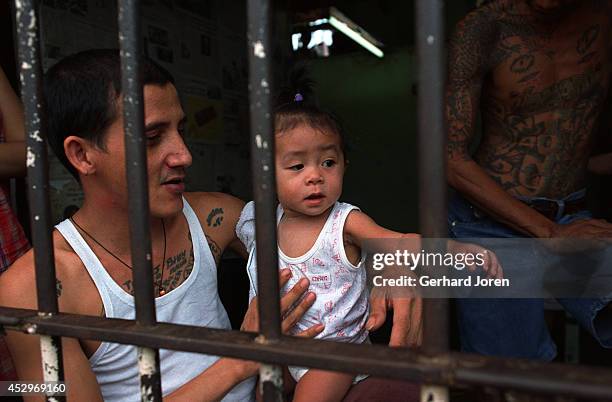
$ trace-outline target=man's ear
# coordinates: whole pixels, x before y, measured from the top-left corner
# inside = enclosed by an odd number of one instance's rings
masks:
[[[67,136],[63,143],[65,154],[69,162],[73,165],[77,172],[85,176],[89,175],[95,172],[95,164],[93,163],[92,156],[95,146],[89,141],[80,137],[74,136]]]

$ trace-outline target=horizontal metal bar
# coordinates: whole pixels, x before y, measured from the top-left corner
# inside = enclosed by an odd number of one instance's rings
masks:
[[[460,384],[496,387],[545,394],[607,399],[612,395],[612,370],[585,366],[573,366],[516,359],[509,359],[454,353],[430,356],[403,348],[390,348],[380,345],[358,345],[297,338],[283,336],[277,343],[265,344],[254,342],[258,334],[160,323],[154,326],[145,326],[130,320],[110,319],[61,313],[50,317],[38,316],[36,311],[0,307],[0,324],[9,329],[48,335],[55,335],[193,352],[219,355],[284,365],[288,364],[354,373],[366,373],[376,376],[407,380],[422,383],[456,386]]]

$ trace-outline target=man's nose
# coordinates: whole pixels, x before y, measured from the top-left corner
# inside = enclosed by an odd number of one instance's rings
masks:
[[[189,167],[192,163],[192,156],[182,137],[179,135],[177,135],[177,139],[173,147],[173,151],[168,157],[168,165],[171,167]]]

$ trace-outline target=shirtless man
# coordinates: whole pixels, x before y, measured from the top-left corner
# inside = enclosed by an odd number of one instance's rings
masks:
[[[459,192],[449,204],[449,225],[452,237],[612,237],[612,224],[591,218],[584,204],[585,175],[594,137],[608,92],[610,76],[611,2],[602,0],[494,0],[468,14],[458,25],[450,44],[446,101],[449,136],[448,149],[448,181]],[[543,320],[543,301],[538,299],[502,300],[464,300],[458,302],[462,349],[470,352],[551,360],[557,351]],[[607,300],[564,299],[559,302],[604,345],[612,346]],[[472,157],[468,149],[473,138],[479,108],[482,116],[482,140]]]

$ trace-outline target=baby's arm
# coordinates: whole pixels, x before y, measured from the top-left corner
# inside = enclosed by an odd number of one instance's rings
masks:
[[[411,292],[406,293],[406,297],[392,297],[380,287],[373,287],[370,297],[370,314],[365,327],[370,331],[376,330],[385,323],[388,308],[393,310],[393,324],[390,339],[389,346],[403,347],[420,345],[422,340],[422,299]],[[410,239],[409,244],[414,250],[409,251],[419,252],[421,246],[420,235],[411,233],[405,234],[389,230],[376,224],[370,217],[358,210],[354,210],[348,216],[344,228],[344,240],[362,249],[366,239]],[[392,247],[393,241],[386,246]]]
[[[381,287],[374,287],[370,297],[370,316],[366,324],[366,328],[371,331],[377,329],[384,323],[388,306],[393,306],[393,325],[389,346],[417,346],[421,344],[422,338],[422,299],[410,293],[405,297],[391,297]],[[344,230],[344,238],[350,243],[360,248],[364,247],[365,239],[397,239],[403,241],[399,242],[388,241],[376,242],[377,251],[393,253],[400,248],[413,253],[418,253],[422,250],[421,235],[412,233],[401,233],[389,230],[376,224],[370,217],[360,211],[352,211],[347,218]],[[502,270],[494,253],[478,245],[449,241],[448,246],[448,251],[453,253],[470,252],[474,254],[481,253],[485,255],[483,267],[488,276],[502,277]],[[476,268],[468,266],[468,269]]]
[[[360,211],[352,211],[348,216],[344,231],[345,239],[358,247],[363,248],[364,241],[368,239],[412,239],[408,241],[405,240],[397,243],[385,241],[386,242],[376,242],[377,251],[393,253],[400,248],[411,253],[420,253],[422,248],[421,237],[419,234],[409,233],[401,233],[389,230],[376,224],[370,217]],[[503,278],[503,272],[495,254],[483,247],[476,244],[466,243],[449,240],[447,243],[447,252],[455,254],[462,253],[475,255],[480,254],[483,259],[482,269],[486,272],[487,277],[496,278]],[[472,271],[476,269],[476,261],[471,264],[467,264],[468,269]]]

